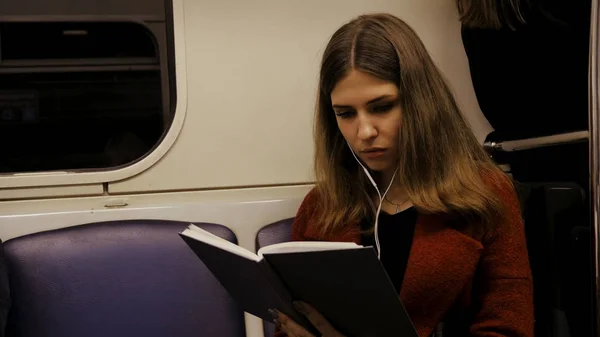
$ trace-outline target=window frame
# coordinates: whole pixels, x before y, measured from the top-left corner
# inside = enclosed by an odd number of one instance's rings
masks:
[[[0,174],[0,189],[51,186],[63,186],[100,184],[127,179],[148,170],[166,155],[180,135],[187,112],[187,84],[185,50],[185,38],[183,0],[171,0],[172,6],[170,14],[167,9],[165,21],[167,25],[167,31],[172,30],[172,51],[167,45],[167,55],[173,58],[173,72],[169,80],[172,93],[176,96],[171,99],[175,102],[171,107],[174,115],[170,125],[163,135],[162,139],[156,144],[152,150],[139,159],[126,166],[93,170],[81,170],[47,171]],[[19,16],[0,16],[0,20],[5,21],[34,22],[48,22],[65,20],[74,21],[92,21],[93,19],[86,16],[54,16],[49,18],[45,17]],[[101,21],[130,21],[141,25],[150,30],[146,23],[135,17],[131,17],[126,19],[122,16],[103,16]]]

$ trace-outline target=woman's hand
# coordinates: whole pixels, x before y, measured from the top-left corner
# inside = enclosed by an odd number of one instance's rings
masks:
[[[303,302],[297,301],[293,303],[297,311],[306,316],[309,321],[314,325],[316,329],[320,331],[323,337],[345,337],[334,329],[328,321],[318,312],[311,306]],[[276,326],[290,337],[316,337],[307,331],[301,326],[284,314],[278,311],[271,310],[271,313],[274,317],[274,322]]]

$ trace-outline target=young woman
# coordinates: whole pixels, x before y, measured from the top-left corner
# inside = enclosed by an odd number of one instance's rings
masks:
[[[533,299],[532,280],[519,204],[511,182],[490,160],[470,130],[455,101],[451,90],[415,32],[400,19],[387,14],[361,15],[334,33],[325,51],[321,67],[315,126],[316,169],[317,185],[304,199],[293,224],[293,240],[353,241],[360,244],[375,246],[382,262],[420,336],[431,336],[444,321],[459,336],[533,336]],[[298,307],[326,337],[341,336],[316,309],[301,301]],[[273,310],[277,336],[312,336],[285,315]]]

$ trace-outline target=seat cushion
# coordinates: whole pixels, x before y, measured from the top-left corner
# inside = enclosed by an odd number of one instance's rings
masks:
[[[5,254],[13,302],[7,328],[11,336],[27,337],[40,336],[80,337],[131,336],[159,337],[168,336],[245,336],[243,312],[178,235],[189,223],[157,220],[131,220],[89,224],[33,234],[9,240],[5,244]],[[214,224],[197,224],[201,227],[236,244],[236,236],[226,227]]]

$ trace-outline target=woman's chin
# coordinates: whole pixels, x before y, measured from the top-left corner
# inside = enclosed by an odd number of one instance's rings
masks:
[[[387,165],[379,163],[373,163],[371,164],[367,163],[367,165],[366,165],[369,170],[373,172],[379,172],[377,173],[388,171],[390,167]]]

